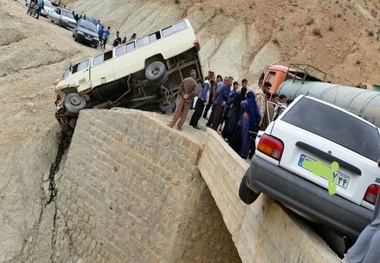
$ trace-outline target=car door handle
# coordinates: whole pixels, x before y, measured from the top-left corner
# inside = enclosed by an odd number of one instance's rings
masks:
[[[362,174],[360,169],[353,165],[346,162],[341,159],[334,156],[333,155],[320,150],[310,145],[303,142],[298,141],[295,145],[303,149],[320,157],[330,162],[332,162],[336,161],[339,165],[339,166],[359,175],[359,176]]]

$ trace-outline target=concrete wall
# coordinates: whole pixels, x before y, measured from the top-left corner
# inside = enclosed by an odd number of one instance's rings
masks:
[[[317,235],[300,221],[286,214],[278,204],[261,195],[254,204],[247,206],[238,198],[238,189],[241,179],[249,164],[238,157],[216,132],[209,129],[197,140],[190,136],[191,131],[178,131],[167,127],[164,121],[154,119],[158,116],[151,113],[123,109],[95,110],[82,111],[67,157],[65,166],[57,181],[58,191],[57,204],[68,226],[71,242],[76,249],[72,252],[88,262],[288,262],[340,262],[338,258]]]
[[[58,192],[57,204],[67,223],[72,244],[77,249],[72,252],[88,262],[241,262],[238,253],[218,208],[196,166],[197,161],[201,148],[201,144],[153,119],[151,113],[122,109],[81,111],[80,116],[67,157],[65,166],[57,181]]]
[[[243,262],[340,262],[340,260],[316,234],[301,222],[285,213],[280,206],[262,194],[252,205],[248,206],[239,200],[238,190],[242,177],[250,164],[240,158],[223,140],[215,131],[208,129],[205,140],[206,144],[201,155],[198,167],[212,194],[222,214],[225,223],[231,234]]]

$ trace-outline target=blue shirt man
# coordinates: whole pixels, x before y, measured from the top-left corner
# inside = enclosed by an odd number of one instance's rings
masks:
[[[207,79],[206,79],[202,85],[200,92],[198,94],[198,98],[196,103],[195,110],[192,116],[189,125],[196,129],[200,129],[198,126],[198,122],[202,115],[205,107],[209,103],[210,97],[210,90],[211,86],[210,81],[214,81],[214,74],[210,74]]]

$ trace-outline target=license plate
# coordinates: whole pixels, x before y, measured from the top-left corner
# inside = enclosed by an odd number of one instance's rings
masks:
[[[85,37],[86,40],[90,40],[91,42],[92,38],[90,37]]]
[[[337,180],[337,185],[345,189],[347,189],[350,179],[351,178],[347,175],[339,171],[335,171],[333,174],[334,180]],[[303,165],[304,160],[315,161],[313,162],[318,161],[310,157],[303,154],[301,154],[301,155],[298,162],[298,166],[299,166],[306,170],[310,171],[312,170],[305,168]],[[323,178],[327,180],[325,177],[321,177]]]

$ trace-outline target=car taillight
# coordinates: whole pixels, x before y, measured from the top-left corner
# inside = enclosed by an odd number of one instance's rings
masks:
[[[363,199],[364,200],[374,205],[375,205],[378,192],[379,192],[379,185],[373,184],[368,187]]]
[[[263,134],[261,137],[257,146],[257,150],[279,161],[281,159],[284,146],[282,141],[276,138],[266,134]]]

